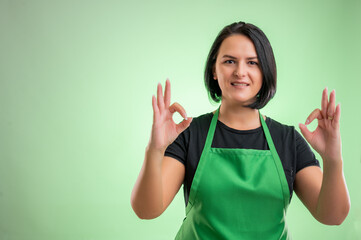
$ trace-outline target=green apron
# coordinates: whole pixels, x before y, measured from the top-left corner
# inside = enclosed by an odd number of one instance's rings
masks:
[[[264,133],[270,150],[215,148],[211,147],[219,113],[219,108],[212,119],[203,151],[191,186],[188,203],[186,210],[186,216],[181,227],[176,236],[176,240],[241,239],[253,240],[258,239],[266,240],[291,239],[285,220],[286,211],[289,203],[290,195],[288,185],[280,159],[277,153],[267,126],[261,114],[259,114]]]

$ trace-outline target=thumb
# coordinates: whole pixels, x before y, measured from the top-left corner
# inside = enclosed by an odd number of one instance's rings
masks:
[[[307,126],[301,123],[299,123],[299,127],[301,131],[302,134],[307,141],[310,142],[310,141],[312,137],[312,133],[308,130]]]
[[[193,118],[189,117],[188,118],[183,120],[183,121],[176,125],[176,130],[178,134],[179,134],[185,130],[185,129],[189,127],[190,123],[191,123]]]

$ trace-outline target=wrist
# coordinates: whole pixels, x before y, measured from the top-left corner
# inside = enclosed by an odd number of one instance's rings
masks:
[[[151,143],[149,143],[146,148],[146,154],[155,155],[160,155],[164,156],[164,155],[166,148],[162,147],[158,147],[154,145]]]
[[[337,164],[341,163],[342,165],[343,160],[341,155],[337,156],[338,157],[330,156],[324,156],[320,155],[324,163],[331,164]]]
[[[327,171],[340,170],[342,171],[343,169],[343,162],[342,157],[333,159],[329,158],[326,158],[322,157],[323,161],[323,169]]]

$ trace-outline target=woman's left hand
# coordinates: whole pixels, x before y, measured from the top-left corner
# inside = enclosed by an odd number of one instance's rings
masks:
[[[328,101],[328,91],[326,87],[323,91],[321,105],[321,109],[315,109],[308,117],[305,124],[299,124],[300,129],[302,133],[305,138],[314,149],[319,153],[323,160],[332,161],[339,161],[342,159],[341,148],[340,125],[340,117],[341,113],[340,104],[335,107],[335,89],[331,93]],[[318,121],[318,127],[312,132],[308,131],[307,125],[311,123],[316,117]]]

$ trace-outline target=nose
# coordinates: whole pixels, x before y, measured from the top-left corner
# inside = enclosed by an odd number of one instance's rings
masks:
[[[235,69],[234,74],[236,77],[240,77],[241,78],[245,76],[246,74],[246,66],[241,62],[237,64]]]

